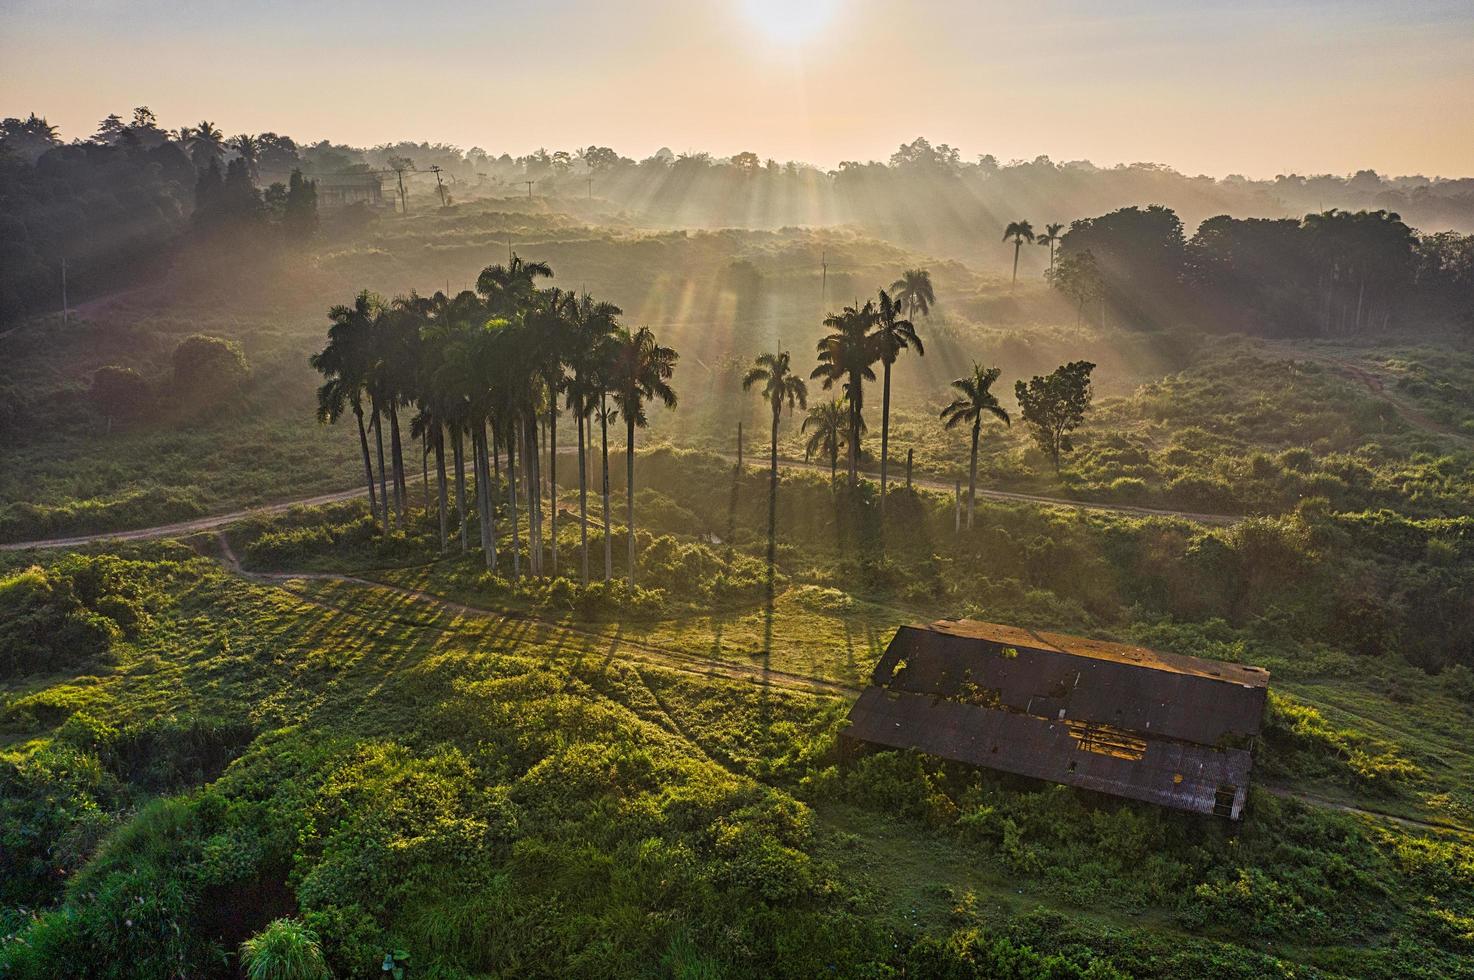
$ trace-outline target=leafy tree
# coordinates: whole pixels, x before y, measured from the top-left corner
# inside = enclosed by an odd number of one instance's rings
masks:
[[[205,335],[193,335],[180,342],[173,354],[173,389],[182,401],[188,404],[216,404],[229,398],[243,385],[248,373],[248,365],[239,345],[233,341]]]
[[[1088,250],[1062,256],[1055,268],[1045,275],[1051,285],[1075,302],[1077,311],[1077,325],[1081,319],[1086,303],[1101,296],[1102,283],[1093,253]]]
[[[863,383],[877,379],[872,366],[880,357],[879,345],[871,331],[877,319],[873,302],[867,301],[863,307],[846,306],[841,313],[827,316],[823,324],[832,331],[817,343],[818,365],[811,373],[811,378],[822,378],[822,387],[827,391],[837,384],[841,385],[849,414],[849,436],[847,440],[850,483],[856,486],[858,482],[858,457],[860,436],[863,426]]]
[[[1061,233],[1066,226],[1062,223],[1048,223],[1045,227],[1045,232],[1037,236],[1036,243],[1049,249],[1049,267],[1051,271],[1055,268],[1055,259],[1056,247],[1063,237]]]
[[[283,222],[287,236],[290,240],[300,242],[308,240],[317,232],[318,220],[316,182],[304,178],[300,169],[292,169],[284,201]]]
[[[647,426],[646,403],[657,399],[668,408],[676,407],[678,397],[669,384],[678,356],[673,349],[659,345],[649,327],[641,327],[637,332],[622,327],[614,336],[608,375],[611,394],[626,425],[628,580],[631,586],[635,585],[634,455],[636,428]]]
[[[134,369],[110,364],[98,369],[93,376],[89,395],[95,407],[106,419],[110,430],[114,421],[130,421],[143,415],[151,405],[153,392],[147,381]]]
[[[924,348],[912,321],[901,317],[901,303],[892,300],[885,290],[880,290],[876,309],[876,330],[874,335],[883,367],[882,435],[881,440],[881,507],[884,512],[888,480],[888,443],[892,367],[902,350],[914,348],[918,356],[924,356]]]
[[[1016,286],[1019,254],[1022,246],[1026,241],[1031,243],[1036,239],[1031,224],[1027,221],[1015,221],[1008,224],[1003,234],[1002,240],[1006,242],[1011,239],[1015,245],[1015,253],[1013,267],[1012,283]]]
[[[967,423],[971,423],[971,446],[968,495],[967,527],[972,529],[975,509],[977,465],[981,425],[985,415],[991,415],[1007,425],[1011,424],[1010,417],[991,389],[1002,372],[998,367],[983,368],[974,362],[972,375],[954,381],[951,386],[960,394],[941,411],[941,419],[948,430]]]
[[[896,300],[906,310],[906,316],[914,321],[916,315],[929,316],[931,306],[935,304],[935,297],[929,271],[924,269],[908,269],[891,285],[890,289]]]
[[[260,145],[256,138],[248,134],[239,134],[228,141],[226,146],[236,152],[245,165],[247,173],[253,182],[258,179],[258,172],[260,152]]]
[[[224,154],[225,142],[222,132],[209,121],[202,121],[194,127],[186,127],[181,130],[182,141],[186,144],[192,161],[197,169],[203,169],[212,163],[218,166]]]
[[[536,280],[540,278],[551,278],[553,274],[551,267],[545,262],[526,262],[514,253],[508,265],[495,264],[484,269],[477,278],[476,291],[484,297],[492,313],[498,315],[512,315],[530,303],[536,290]]]
[[[1030,427],[1031,433],[1040,450],[1050,457],[1058,476],[1062,455],[1073,450],[1070,433],[1082,423],[1092,397],[1090,376],[1095,364],[1081,360],[1062,365],[1045,377],[1035,376],[1028,383],[1017,381],[1015,387],[1015,394],[1021,410],[1021,417]]]
[[[1101,281],[1101,298],[1123,316],[1146,323],[1168,320],[1184,308],[1180,286],[1186,269],[1186,248],[1181,222],[1173,211],[1155,204],[1144,209],[1130,206],[1099,217],[1074,221],[1059,245],[1059,258],[1091,251]]]
[[[799,408],[807,408],[807,388],[804,380],[791,373],[789,351],[776,353],[764,353],[759,355],[743,377],[742,384],[744,390],[749,390],[759,382],[763,385],[761,393],[770,406],[772,417],[770,447],[771,477],[770,493],[776,495],[778,476],[777,438],[780,419],[783,406],[787,404],[791,413],[796,403]]]

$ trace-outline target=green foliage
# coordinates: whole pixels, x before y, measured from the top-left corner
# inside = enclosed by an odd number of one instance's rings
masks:
[[[122,422],[132,421],[143,415],[151,405],[153,397],[152,389],[146,379],[134,369],[113,365],[98,368],[93,375],[89,395],[97,411],[107,419]]]
[[[26,673],[53,672],[96,661],[107,653],[116,641],[134,635],[148,623],[150,610],[159,598],[150,581],[155,570],[146,565],[107,556],[70,556],[47,568],[35,566],[0,581],[0,677]]]
[[[173,353],[173,392],[182,405],[194,407],[217,404],[230,398],[244,384],[249,372],[245,357],[238,343],[222,338],[196,334],[182,340]]]
[[[1090,374],[1096,365],[1082,360],[1063,365],[1046,376],[1035,376],[1028,382],[1016,381],[1015,394],[1020,406],[1020,415],[1038,446],[1053,461],[1055,470],[1059,471],[1061,458],[1073,449],[1071,433],[1082,424],[1091,399]]]
[[[242,943],[240,949],[241,964],[248,980],[326,980],[332,975],[327,966],[316,933],[291,917],[274,920],[259,933]]]

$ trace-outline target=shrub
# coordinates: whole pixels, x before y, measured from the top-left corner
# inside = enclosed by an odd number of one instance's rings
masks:
[[[238,343],[220,338],[202,335],[192,335],[178,345],[173,356],[173,387],[177,396],[187,405],[214,404],[234,394],[244,382],[248,373],[247,362]]]
[[[111,423],[131,421],[143,415],[152,403],[152,391],[147,381],[134,369],[113,365],[98,368],[93,376],[89,396],[95,408]]]
[[[148,608],[154,600],[144,585],[148,565],[107,556],[94,557],[73,555],[46,570],[36,565],[0,581],[0,677],[29,672],[58,670],[94,660],[108,652],[115,640],[135,634],[149,621]]]
[[[315,932],[296,919],[282,918],[273,921],[259,933],[240,946],[241,962],[248,980],[326,980],[331,976]]]

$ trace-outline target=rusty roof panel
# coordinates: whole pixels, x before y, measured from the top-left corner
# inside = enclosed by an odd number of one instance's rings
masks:
[[[910,748],[957,761],[1191,811],[1238,818],[1246,797],[1251,760],[1248,750],[1224,749],[1158,739],[1121,739],[1121,733],[1019,714],[999,709],[872,687],[863,692],[851,713],[847,737],[894,748]]]
[[[874,672],[873,683],[901,690],[992,705],[1051,719],[1073,718],[1102,723],[1130,730],[1213,745],[1240,742],[1259,733],[1266,696],[1267,671],[1052,634],[1038,634],[990,624],[942,622],[929,627],[901,627]],[[1141,656],[1129,659],[1123,651],[1139,651]]]
[[[1189,810],[1238,817],[1246,792],[1251,759],[1246,747],[1261,727],[1269,674],[1261,669],[1153,651],[1144,648],[971,621],[942,621],[927,627],[901,627],[873,672],[873,682],[851,710],[848,737],[886,746],[915,749],[947,758]]]

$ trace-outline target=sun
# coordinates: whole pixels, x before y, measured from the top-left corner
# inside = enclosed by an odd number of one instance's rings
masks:
[[[833,19],[841,0],[742,0],[742,5],[749,19],[773,41],[786,44],[801,44],[818,34]]]

